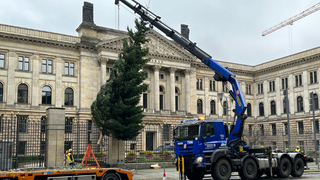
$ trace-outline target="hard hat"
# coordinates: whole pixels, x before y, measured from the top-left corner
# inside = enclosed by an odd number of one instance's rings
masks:
[[[67,151],[72,152],[72,149],[70,149]]]
[[[289,150],[289,148],[286,148],[286,150]]]
[[[299,148],[299,146],[296,147]]]
[[[264,146],[261,146],[262,149]]]

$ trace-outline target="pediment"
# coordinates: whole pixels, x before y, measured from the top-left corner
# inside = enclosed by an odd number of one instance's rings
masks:
[[[147,38],[151,40],[149,42],[145,44],[149,49],[149,55],[152,59],[152,57],[167,59],[175,61],[176,60],[188,61],[195,62],[197,58],[177,44],[173,41],[171,41],[160,34],[154,30],[151,30],[147,32]],[[96,46],[96,48],[103,48],[113,50],[123,50],[122,41],[125,38],[130,38],[127,36],[125,37],[119,37],[101,42],[99,42]]]

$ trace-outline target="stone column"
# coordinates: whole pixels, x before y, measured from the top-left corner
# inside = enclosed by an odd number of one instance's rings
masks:
[[[263,100],[264,104],[263,102],[264,106],[264,117],[268,117],[270,113],[269,110],[269,106],[270,106],[268,102],[268,81],[265,80],[263,83],[263,88],[264,102]]]
[[[259,113],[258,110],[258,104],[259,104],[257,100],[257,93],[258,95],[257,87],[257,83],[253,83],[252,85],[253,97],[253,103],[251,105],[252,113],[254,114],[252,114],[254,118],[257,118]]]
[[[308,79],[307,77],[308,73],[307,71],[303,71],[302,75],[303,91],[303,97],[304,111],[305,113],[309,113],[310,107],[310,100],[309,102],[310,97],[308,87]]]
[[[209,118],[210,114],[210,105],[209,90],[209,81],[210,81],[208,77],[204,77],[203,80],[204,97],[204,101],[203,108],[204,112],[203,113],[205,114],[205,118],[207,115]]]
[[[119,167],[124,168],[125,164],[124,165],[125,151],[125,141],[119,140],[115,138],[111,137],[109,137],[109,150],[108,148],[109,164],[113,167]],[[116,163],[119,162],[118,164]]]
[[[294,92],[293,94],[294,90],[293,91],[294,87],[294,78],[293,74],[290,74],[288,78],[288,91],[289,107],[289,112],[290,114],[294,114],[295,111],[294,104],[296,101],[294,98]]]
[[[160,111],[159,100],[159,71],[161,67],[162,66],[155,66],[153,67],[154,71],[154,107],[156,112],[159,112]]]
[[[99,57],[98,62],[99,60],[101,71],[101,86],[105,84],[106,82],[106,64],[108,60],[107,58]]]
[[[56,57],[56,66],[58,66],[54,69],[56,69],[56,87],[55,95],[56,99],[55,103],[55,107],[62,107],[63,104],[64,106],[64,94],[65,89],[63,89],[62,80],[62,75],[64,72],[64,60],[63,62],[62,58],[58,57],[57,59]]]
[[[189,113],[190,113],[190,104],[191,106],[190,101],[190,74],[191,70],[185,70],[185,79],[186,83],[185,81],[186,86],[185,89],[186,105],[186,112]]]
[[[275,81],[276,97],[275,101],[276,103],[276,113],[279,117],[281,114],[281,105],[283,101],[281,98],[280,89],[281,81],[279,77],[277,77]]]
[[[17,91],[16,92],[15,86],[16,88],[15,79],[15,66],[18,61],[16,54],[14,51],[9,51],[8,56],[9,54],[8,61],[8,67],[7,90],[7,99],[6,97],[7,106],[12,107],[14,106],[15,99]]]
[[[46,123],[46,145],[45,149],[47,154],[45,164],[46,162],[46,167],[60,167],[64,165],[64,144],[65,138],[64,140],[65,128],[65,109],[63,108],[48,108],[46,111],[47,118]]]
[[[32,67],[33,65],[32,72],[32,79],[31,100],[31,104],[32,108],[39,108],[39,65],[42,64],[42,61],[40,61],[40,58],[38,54],[36,54],[33,56],[33,60]]]
[[[175,71],[178,69],[174,68],[170,68],[170,102],[171,112],[175,112],[176,111],[175,106],[176,105],[175,102]]]

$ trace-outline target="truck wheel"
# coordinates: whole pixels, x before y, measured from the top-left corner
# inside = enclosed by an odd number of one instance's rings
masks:
[[[299,177],[303,175],[302,174],[304,173],[304,163],[302,159],[300,158],[296,158],[293,164],[292,168],[291,175],[295,177]]]
[[[106,180],[120,180],[118,176],[116,174],[112,173],[109,173],[107,174],[101,179]]]
[[[282,159],[281,159],[277,174],[278,177],[282,178],[286,178],[290,175],[292,167],[291,166],[290,160],[288,158],[284,158]]]
[[[252,159],[251,160],[250,158],[245,160],[244,165],[240,171],[239,172],[239,177],[240,175],[241,179],[246,180],[253,180],[255,179],[257,175],[257,171],[258,171],[256,162]]]
[[[211,174],[213,179],[218,180],[229,180],[231,176],[231,166],[229,162],[225,159],[219,159],[212,168]]]
[[[187,176],[189,180],[202,180],[204,176],[204,174],[192,172],[191,171],[187,171],[189,172],[186,172],[186,176]]]

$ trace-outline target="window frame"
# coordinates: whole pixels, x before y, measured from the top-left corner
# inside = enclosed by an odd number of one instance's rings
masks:
[[[28,104],[28,87],[25,83],[21,83],[21,85],[20,83],[18,87],[17,98],[17,103],[22,104]],[[22,88],[23,85],[27,88],[25,89]]]
[[[203,114],[203,103],[201,99],[198,99],[197,102],[197,114]]]
[[[270,102],[270,107],[271,115],[276,115],[276,103],[274,100]]]
[[[3,89],[4,91],[4,86],[2,82],[0,82],[0,102],[3,102],[4,93]]]
[[[298,96],[297,99],[297,112],[303,112],[304,111],[303,106],[303,97],[302,96]]]
[[[74,106],[74,90],[72,88],[68,87],[65,89],[65,95],[64,106]],[[71,92],[67,92],[67,90],[71,90]]]
[[[64,63],[64,75],[69,76],[75,76],[75,70],[74,72],[75,67],[75,63],[74,62],[66,61]]]
[[[52,103],[52,93],[53,95],[52,90],[52,88],[50,86],[46,85],[42,87],[42,92],[41,90],[42,94],[41,92],[42,97],[42,101],[41,101],[42,103],[40,104],[47,105],[51,105]],[[49,91],[44,91],[44,87],[45,89],[47,87],[51,90]],[[47,97],[45,99],[46,101],[44,102],[44,97]],[[50,102],[48,98],[50,97]],[[50,91],[50,95],[48,94]],[[45,96],[44,95],[45,92]]]
[[[4,53],[0,53],[0,68],[3,69],[5,68],[5,61],[6,57]],[[3,54],[3,58],[1,57]]]
[[[30,57],[28,56],[18,56],[18,70],[23,71],[29,71],[30,69]]]

